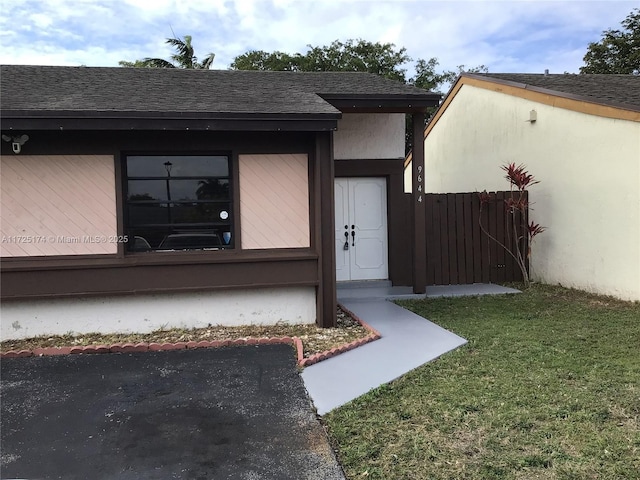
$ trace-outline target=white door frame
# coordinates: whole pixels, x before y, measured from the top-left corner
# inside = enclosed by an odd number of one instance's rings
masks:
[[[387,212],[387,181],[385,177],[340,177],[335,179],[335,216],[336,228],[335,232],[336,250],[336,281],[350,281],[388,279],[388,245]]]

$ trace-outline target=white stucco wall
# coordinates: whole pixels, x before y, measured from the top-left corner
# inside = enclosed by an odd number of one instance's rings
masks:
[[[338,127],[334,134],[334,156],[335,160],[346,159],[392,159],[404,157],[405,135],[405,114],[345,114],[338,122]]]
[[[198,328],[214,325],[274,324],[278,322],[295,324],[314,323],[316,319],[316,300],[314,287],[293,287],[190,293],[75,298],[69,299],[4,301],[1,306],[1,340],[35,337],[42,335],[58,335],[70,333],[127,333],[136,332],[145,333],[164,328]]]
[[[549,229],[535,239],[532,249],[532,275],[537,280],[614,296],[628,300],[640,300],[640,123],[625,120],[611,119],[554,107],[468,85],[464,85],[425,140],[426,191],[435,193],[507,190],[508,184],[500,167],[509,162],[524,163],[541,183],[530,188],[531,219]],[[532,109],[537,111],[537,122],[527,122]]]

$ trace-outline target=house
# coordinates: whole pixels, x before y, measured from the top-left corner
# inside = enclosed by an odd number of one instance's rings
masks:
[[[1,174],[2,338],[17,338],[43,334],[97,331],[148,331],[161,327],[243,323],[304,322],[333,327],[336,321],[336,281],[383,279],[424,292],[423,269],[416,266],[411,252],[425,234],[418,200],[409,215],[404,212],[403,173],[405,114],[412,114],[416,125],[423,125],[425,109],[438,103],[439,95],[366,73],[311,73],[37,66],[1,66],[2,157]]]
[[[531,274],[535,280],[618,297],[627,300],[640,300],[640,77],[631,75],[463,74],[458,78],[424,132],[426,191],[435,193],[504,190],[508,184],[500,167],[509,162],[524,164],[540,183],[530,189],[530,219],[548,228],[532,242]]]

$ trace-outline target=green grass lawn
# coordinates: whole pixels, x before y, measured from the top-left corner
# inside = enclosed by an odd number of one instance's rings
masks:
[[[624,302],[559,287],[535,285],[523,294],[398,302],[403,306],[468,339],[468,344],[326,415],[324,419],[349,479],[626,479],[640,479],[640,304]]]

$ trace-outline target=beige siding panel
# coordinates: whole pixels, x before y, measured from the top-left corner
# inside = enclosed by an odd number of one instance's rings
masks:
[[[310,243],[308,172],[308,159],[306,154],[243,155],[239,156],[240,208],[242,249],[286,248],[309,247]]]
[[[39,156],[1,156],[0,199],[1,218],[0,227],[2,238],[0,255],[4,257],[99,254],[116,254],[118,244],[113,240],[117,233],[114,160],[112,156],[98,155],[81,155],[75,156],[53,155]]]

